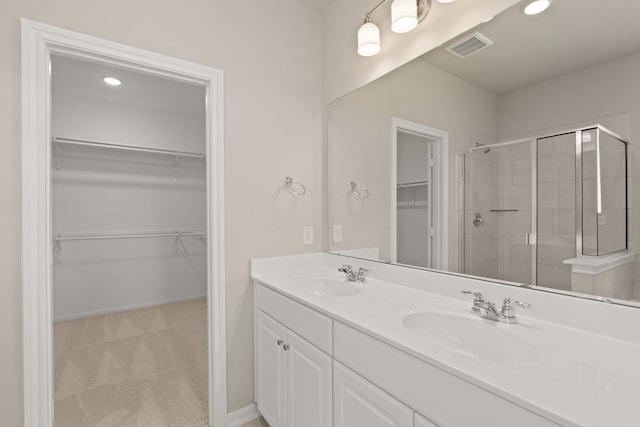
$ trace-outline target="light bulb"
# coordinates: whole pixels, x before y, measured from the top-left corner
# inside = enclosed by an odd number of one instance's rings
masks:
[[[104,77],[103,80],[105,83],[111,86],[117,86],[121,85],[122,81],[114,77]]]

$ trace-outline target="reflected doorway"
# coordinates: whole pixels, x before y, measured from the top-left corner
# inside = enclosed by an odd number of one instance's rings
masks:
[[[395,119],[393,128],[392,179],[392,261],[403,264],[429,268],[445,269],[447,257],[446,242],[446,182],[447,133],[415,123]]]

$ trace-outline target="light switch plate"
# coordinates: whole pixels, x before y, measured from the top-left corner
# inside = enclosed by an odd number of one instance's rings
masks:
[[[312,245],[314,240],[314,233],[313,226],[303,226],[303,245]]]
[[[342,231],[342,226],[340,225],[333,225],[333,243],[341,243],[343,240]]]

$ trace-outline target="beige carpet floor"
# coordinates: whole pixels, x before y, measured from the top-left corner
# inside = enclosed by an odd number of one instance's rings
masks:
[[[207,424],[207,392],[208,384],[207,361],[207,320],[206,299],[189,302],[172,304],[58,323],[54,325],[54,401],[56,427],[152,427],[199,427]]]

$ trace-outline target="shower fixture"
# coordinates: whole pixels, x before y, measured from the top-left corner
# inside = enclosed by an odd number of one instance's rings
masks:
[[[485,145],[478,142],[475,143],[475,148],[477,148],[484,147]],[[483,150],[483,153],[489,153],[491,150],[491,148],[487,148]]]

